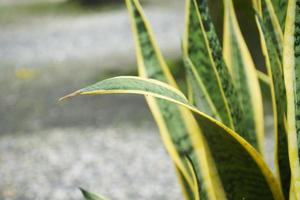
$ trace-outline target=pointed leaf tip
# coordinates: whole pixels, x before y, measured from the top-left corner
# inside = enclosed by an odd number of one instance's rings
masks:
[[[99,196],[93,193],[89,192],[84,189],[80,187],[79,188],[79,189],[84,197],[85,199],[86,200],[107,200],[106,198]]]
[[[67,100],[67,99],[71,98],[80,94],[80,91],[78,90],[65,96],[60,98],[59,101]]]

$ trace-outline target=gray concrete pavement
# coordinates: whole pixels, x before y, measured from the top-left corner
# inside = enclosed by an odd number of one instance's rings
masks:
[[[77,187],[82,187],[97,193],[102,194],[114,200],[136,199],[151,200],[163,200],[170,199],[177,200],[181,199],[181,192],[175,176],[175,172],[172,164],[163,147],[155,129],[151,128],[134,128],[130,126],[126,127],[99,129],[54,129],[41,131],[37,133],[25,133],[16,137],[13,135],[2,136],[0,142],[0,175],[1,179],[0,184],[0,199],[7,200],[76,200],[83,199]]]

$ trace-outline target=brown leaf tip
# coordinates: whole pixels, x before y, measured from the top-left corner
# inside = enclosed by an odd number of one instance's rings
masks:
[[[76,91],[72,93],[60,98],[59,101],[67,100],[67,99],[71,98],[80,94],[80,91]]]

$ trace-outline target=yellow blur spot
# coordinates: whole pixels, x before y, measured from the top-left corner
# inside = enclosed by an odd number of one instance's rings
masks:
[[[20,79],[25,80],[33,79],[37,74],[36,70],[27,68],[20,68],[16,70],[15,73],[16,77]]]

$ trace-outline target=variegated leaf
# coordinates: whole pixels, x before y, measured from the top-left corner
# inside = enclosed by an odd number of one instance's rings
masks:
[[[185,30],[183,42],[183,46],[185,65],[187,73],[187,77],[190,82],[193,93],[193,102],[199,109],[213,117],[220,120],[228,126],[233,128],[234,127],[227,101],[222,88],[220,80],[216,71],[204,28],[201,19],[197,10],[197,4],[192,0],[186,0],[186,9]]]
[[[200,157],[201,162],[205,161],[205,164],[195,165],[194,158],[191,158],[193,166],[193,170],[188,163],[191,172],[194,171],[197,176],[201,175],[205,184],[204,185],[200,180],[200,199],[274,199],[283,200],[283,195],[279,184],[263,160],[263,157],[245,140],[232,130],[220,122],[199,111],[196,107],[173,98],[171,94],[177,90],[164,84],[142,78],[132,77],[133,81],[128,81],[131,77],[117,77],[111,78],[87,87],[67,96],[68,97],[76,95],[95,94],[120,93],[139,94],[160,98],[167,104],[175,104],[193,112],[199,125],[197,132],[191,132],[188,136],[193,142],[193,151],[194,151],[206,157],[206,160]],[[207,196],[201,195],[202,187],[206,187]],[[224,188],[224,196],[220,196],[220,188]],[[201,172],[205,168],[205,173],[199,173],[199,166],[201,166]],[[160,95],[162,92],[157,93],[157,91],[164,91],[165,96]],[[212,195],[210,190],[213,190],[216,194]],[[190,156],[187,153],[185,159]],[[145,85],[145,89],[140,88]],[[212,184],[205,183],[211,181]],[[168,89],[173,91],[166,92]],[[220,179],[216,182],[214,179]]]
[[[245,113],[239,100],[237,91],[233,83],[233,80],[223,59],[222,53],[222,49],[213,24],[210,15],[208,6],[206,0],[191,0],[190,5],[190,9],[186,9],[190,12],[189,16],[189,27],[196,30],[196,26],[200,27],[200,33],[199,30],[196,36],[194,34],[190,37],[198,37],[199,42],[198,49],[193,49],[189,50],[190,47],[186,45],[191,44],[187,40],[189,39],[188,34],[186,34],[185,38],[184,47],[186,54],[190,53],[196,50],[200,51],[205,48],[207,52],[207,57],[208,65],[194,65],[201,70],[208,70],[207,74],[213,77],[216,76],[216,82],[212,82],[210,83],[203,81],[206,84],[216,84],[217,89],[213,91],[216,91],[216,95],[220,103],[225,106],[222,110],[218,110],[221,119],[226,119],[226,110],[230,112],[229,125],[227,120],[224,122],[235,130],[244,138],[248,141],[256,148],[258,148],[258,143],[256,136],[254,132],[249,131],[247,126],[245,126],[246,120]],[[214,98],[214,101],[216,109],[218,104]],[[199,73],[199,77],[204,78],[203,74]],[[194,60],[199,59],[197,55]],[[220,90],[221,98],[218,94]],[[210,95],[215,95],[212,91]],[[207,85],[206,89],[210,88]],[[203,43],[200,45],[200,41]],[[223,113],[223,116],[220,114]]]
[[[276,49],[272,40],[268,35],[268,31],[263,22],[259,16],[257,16],[257,22],[260,33],[262,48],[265,58],[268,75],[270,78],[270,86],[272,98],[272,103],[274,118],[275,142],[275,164],[278,177],[283,188],[284,194],[286,198],[288,197],[290,188],[290,169],[287,139],[287,133],[285,125],[286,115],[286,91],[284,85],[284,76],[281,61]]]
[[[288,0],[272,0],[272,5],[273,3],[274,10],[277,16],[281,29],[284,30],[285,25],[285,21],[287,13],[287,8]]]
[[[209,165],[213,166],[215,164],[209,162],[206,154],[206,150],[200,151],[195,149],[195,145],[201,145],[201,149],[205,148],[204,142],[200,133],[198,125],[191,112],[178,106],[170,104],[163,100],[159,100],[152,97],[146,97],[148,104],[159,127],[162,138],[169,153],[185,178],[189,182],[190,188],[195,188],[194,185],[191,171],[185,159],[186,155],[190,157],[197,172],[198,183],[200,187],[200,191],[201,199],[214,198],[223,198],[224,194],[222,188],[215,188],[219,185],[217,177],[211,177],[211,172],[214,168],[208,168]],[[141,6],[137,0],[126,0],[131,18],[133,32],[136,46],[136,50],[139,73],[140,77],[150,78],[165,82],[177,88],[177,86],[165,61],[156,43],[150,26],[144,15],[144,13]]]
[[[288,13],[286,22],[285,26],[284,43],[284,50],[283,65],[284,71],[286,92],[287,98],[287,116],[288,148],[290,161],[291,171],[291,193],[292,191],[291,197],[296,199],[300,199],[300,166],[299,162],[300,148],[300,0],[288,0]]]
[[[264,127],[262,97],[259,84],[255,66],[247,46],[245,42],[238,24],[232,1],[233,0],[224,0],[224,14],[225,12],[224,21],[223,46],[223,53],[225,61],[233,78],[242,106],[245,113],[244,117],[246,118],[244,126],[247,127],[249,132],[255,132],[257,139],[261,152],[263,152],[264,140]]]

